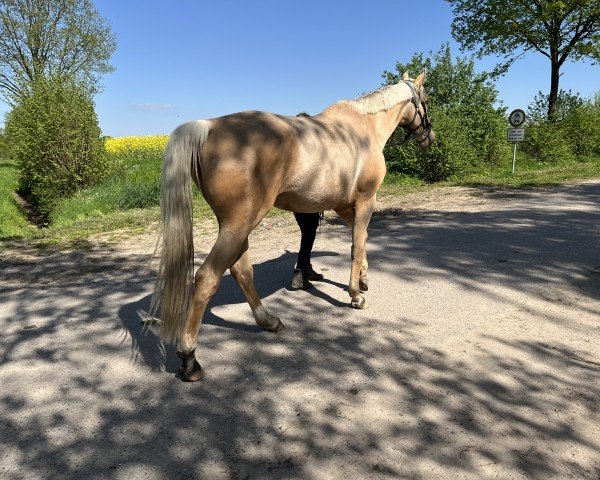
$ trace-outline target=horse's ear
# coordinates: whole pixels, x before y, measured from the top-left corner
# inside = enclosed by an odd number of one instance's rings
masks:
[[[415,79],[414,83],[418,85],[422,85],[424,83],[426,76],[426,72],[424,71]]]
[[[410,77],[409,76],[408,72],[405,72],[402,76],[402,80],[405,80],[403,81],[409,80]]]

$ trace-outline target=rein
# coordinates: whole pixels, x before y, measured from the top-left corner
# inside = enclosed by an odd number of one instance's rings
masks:
[[[428,138],[432,128],[431,122],[429,119],[425,102],[422,100],[420,95],[412,81],[404,81],[409,87],[412,93],[411,103],[415,106],[415,111],[412,119],[408,126],[409,127],[404,127],[406,134],[402,141],[385,144],[389,147],[392,146],[405,145],[416,136],[416,132],[423,126],[423,135],[421,140],[415,140],[420,144],[424,143]],[[415,123],[415,121],[418,115],[420,121],[419,125],[413,128],[410,127]],[[420,113],[419,106],[420,104],[423,108],[424,114]]]

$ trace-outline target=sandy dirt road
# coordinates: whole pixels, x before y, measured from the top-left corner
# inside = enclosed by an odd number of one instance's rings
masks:
[[[313,264],[327,276],[313,291],[288,291],[299,235],[291,217],[268,218],[250,238],[257,286],[267,308],[283,319],[286,328],[277,334],[260,331],[231,276],[225,276],[206,316],[197,351],[208,376],[201,383],[184,383],[175,375],[179,364],[172,347],[162,345],[155,325],[143,333],[137,312],[148,309],[154,270],[145,268],[153,240],[143,236],[111,246],[98,241],[88,250],[39,254],[15,245],[0,252],[0,479],[229,479],[540,478],[600,478],[600,181],[526,191],[450,188],[381,201],[370,228],[369,247],[370,274],[369,309],[361,311],[350,309],[346,286],[349,275],[350,240],[347,228],[328,216],[315,245]],[[198,226],[197,245],[201,257],[207,253],[215,227],[207,222]]]

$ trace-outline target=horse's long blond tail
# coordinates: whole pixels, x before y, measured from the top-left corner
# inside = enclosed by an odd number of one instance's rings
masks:
[[[178,340],[187,317],[190,303],[190,287],[193,281],[194,249],[192,231],[193,227],[192,196],[192,173],[200,180],[200,152],[210,130],[210,121],[198,120],[180,125],[171,135],[167,145],[162,168],[162,185],[160,238],[161,257],[158,276],[150,310],[154,314],[159,313],[162,323],[162,333],[166,341],[171,342]]]

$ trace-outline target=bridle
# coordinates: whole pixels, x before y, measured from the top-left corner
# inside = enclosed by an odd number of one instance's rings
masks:
[[[414,105],[415,111],[412,119],[408,126],[404,128],[407,133],[403,141],[404,145],[416,136],[416,132],[423,126],[422,136],[421,140],[415,140],[420,144],[424,143],[429,137],[432,127],[428,115],[426,102],[421,97],[421,89],[417,89],[413,82],[405,79],[405,82],[412,92],[412,97],[411,101]],[[415,121],[418,115],[420,121],[418,126],[411,128]],[[424,115],[422,114],[419,108],[420,104],[423,108]]]
[[[406,131],[406,135],[402,141],[393,143],[388,143],[387,146],[405,145],[416,136],[417,131],[423,126],[422,136],[421,140],[416,140],[418,144],[423,144],[428,139],[432,129],[432,125],[427,112],[427,106],[424,99],[421,98],[421,90],[416,87],[413,82],[409,80],[404,80],[405,84],[409,87],[412,93],[411,103],[414,105],[415,111],[412,119],[408,126],[402,128]],[[418,116],[420,121],[416,127],[412,127],[417,119]],[[423,113],[420,112],[419,106],[423,107]]]

